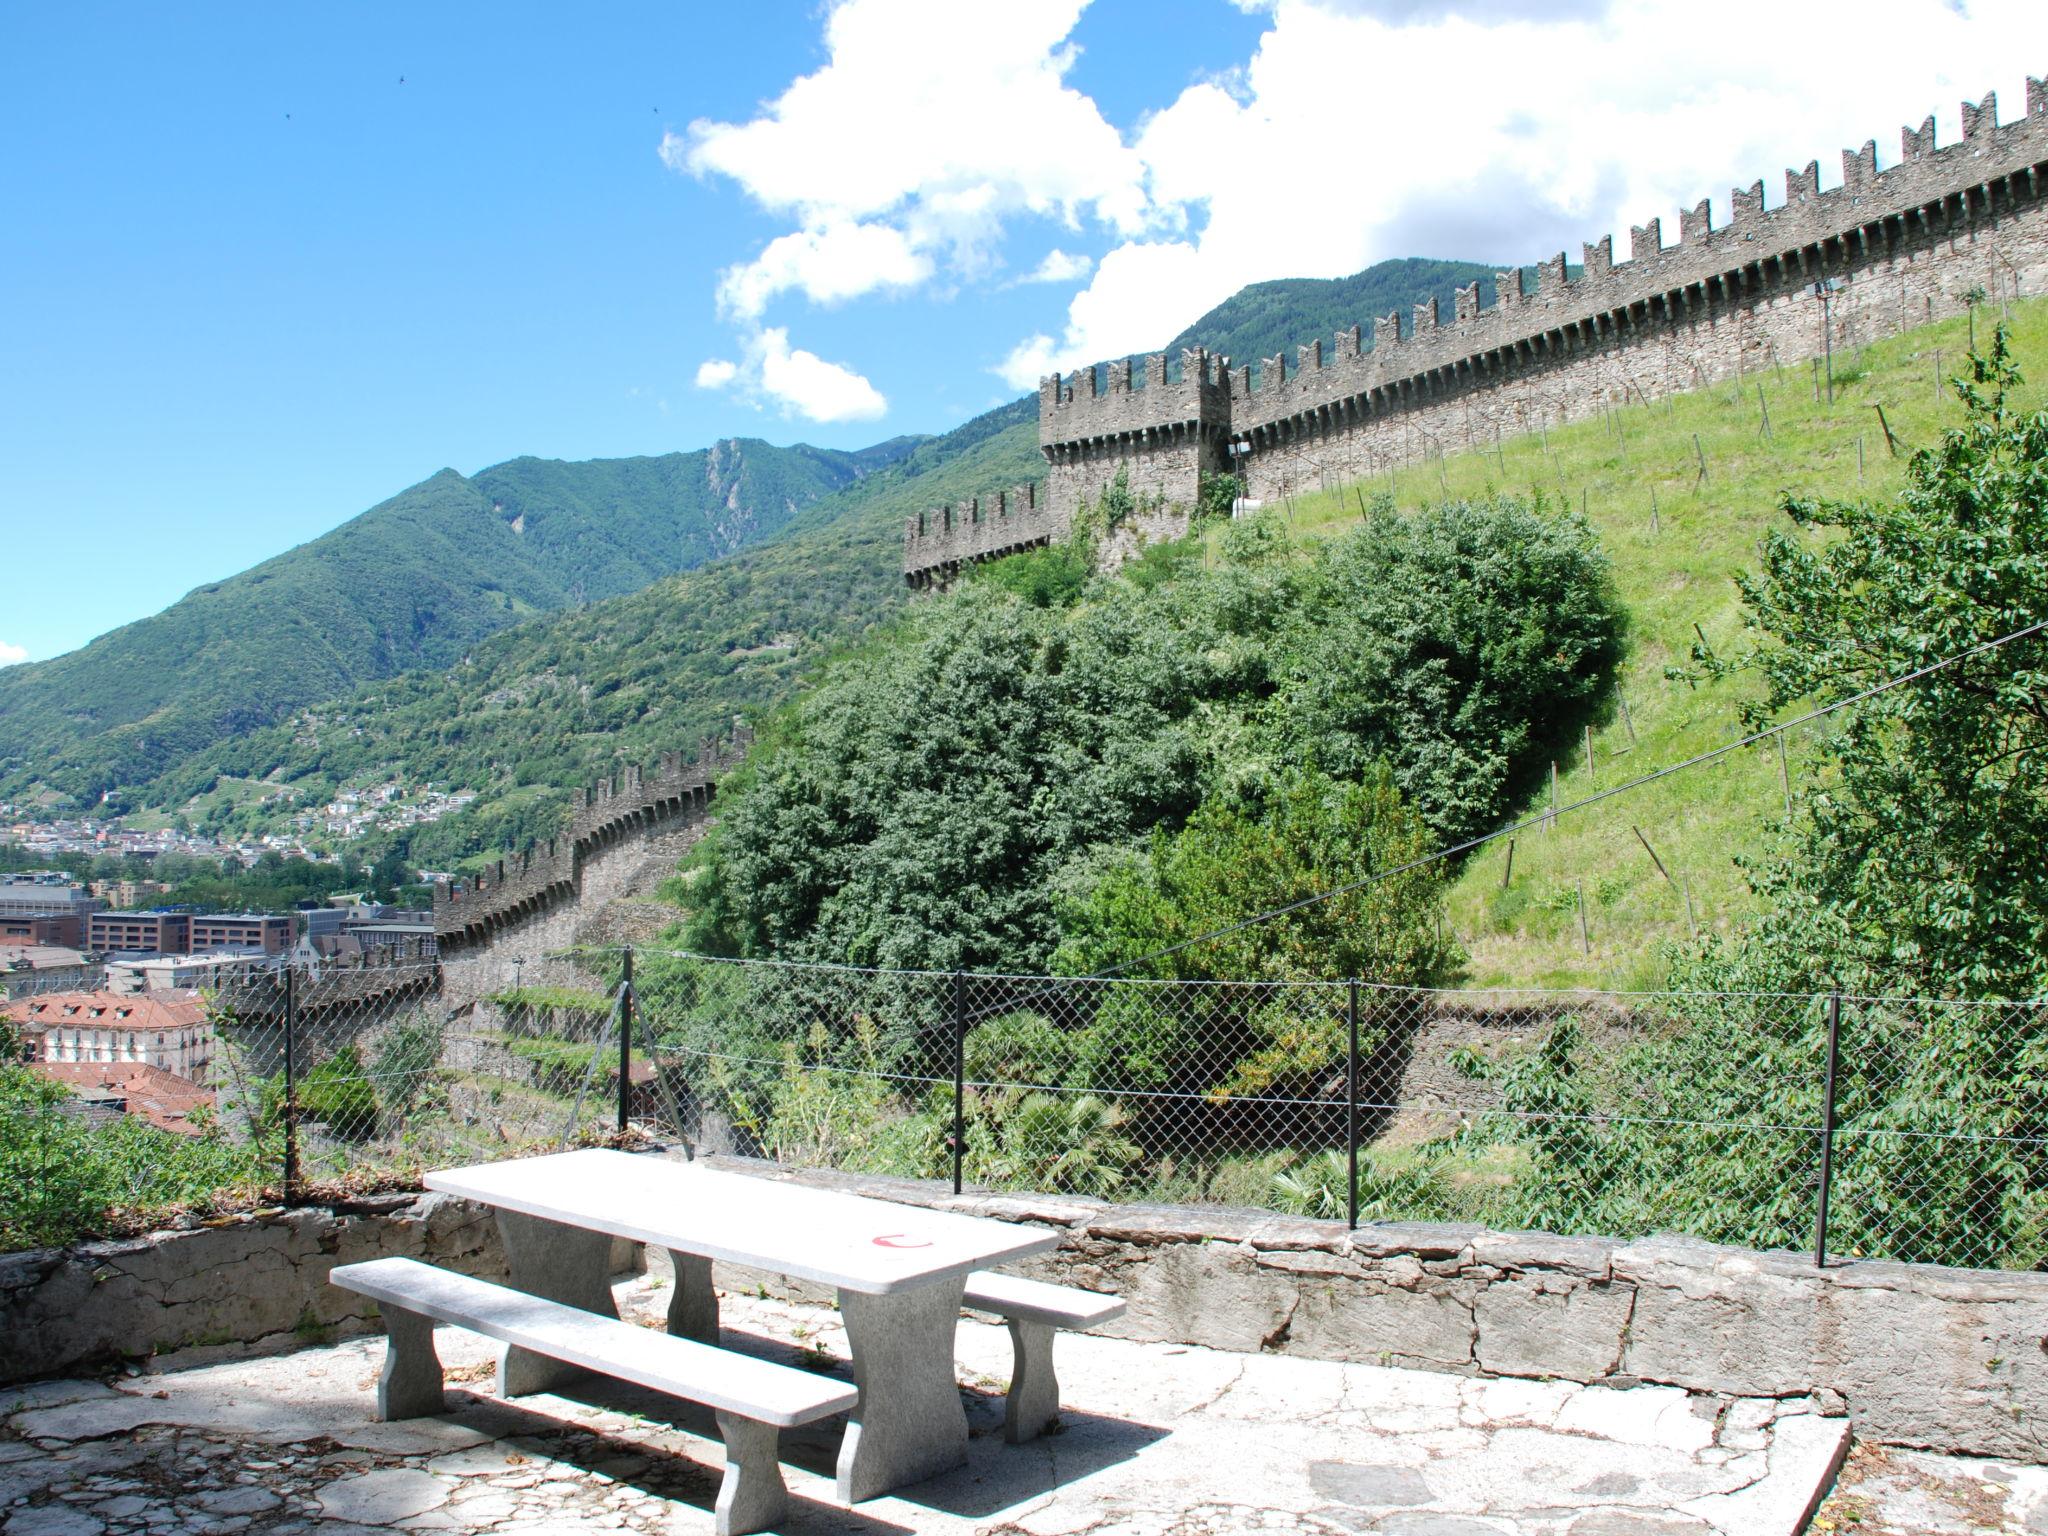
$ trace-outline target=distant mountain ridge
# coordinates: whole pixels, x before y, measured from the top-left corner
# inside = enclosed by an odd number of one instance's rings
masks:
[[[34,781],[82,799],[152,778],[196,751],[280,719],[292,710],[412,668],[449,666],[486,636],[547,612],[618,596],[777,535],[809,504],[904,456],[918,440],[900,438],[857,453],[732,438],[695,452],[575,463],[520,457],[467,477],[447,468],[318,538],[227,579],[201,586],[159,614],[110,632],[69,655],[0,671],[0,781],[19,793]]]

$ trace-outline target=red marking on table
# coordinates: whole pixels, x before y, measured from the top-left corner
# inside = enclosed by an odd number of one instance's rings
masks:
[[[893,1249],[903,1249],[926,1248],[932,1246],[929,1240],[911,1238],[908,1234],[897,1233],[878,1236],[871,1240],[875,1246]]]

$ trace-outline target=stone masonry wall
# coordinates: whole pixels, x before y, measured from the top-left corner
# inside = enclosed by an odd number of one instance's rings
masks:
[[[698,819],[707,814],[719,775],[743,757],[753,737],[750,729],[739,726],[727,745],[706,739],[694,762],[685,763],[679,753],[665,753],[653,774],[630,765],[620,775],[587,789],[565,833],[512,859],[500,860],[474,881],[436,885],[434,905],[436,940],[444,960],[511,926],[523,924],[561,905],[573,905],[583,892],[586,864],[600,853],[624,843],[643,841],[651,831],[677,821]]]
[[[1240,1209],[1122,1205],[1058,1196],[953,1196],[939,1184],[784,1169],[738,1159],[706,1158],[715,1165],[918,1205],[1059,1228],[1061,1248],[1023,1268],[1044,1278],[1126,1297],[1130,1312],[1108,1330],[1126,1338],[1480,1375],[1623,1384],[1653,1382],[1736,1396],[1813,1397],[1870,1441],[2048,1463],[2048,1275],[1848,1261],[1817,1271],[1807,1258],[1672,1239],[1562,1238],[1439,1224],[1340,1225]],[[395,1196],[337,1208],[264,1213],[219,1227],[0,1257],[0,1383],[199,1345],[280,1349],[370,1327],[365,1303],[326,1284],[334,1264],[399,1253],[489,1277],[503,1274],[494,1224],[484,1212],[441,1196]],[[720,1265],[721,1288],[805,1291],[775,1277]]]
[[[408,1256],[471,1274],[502,1279],[505,1267],[495,1224],[487,1212],[441,1195],[398,1195],[366,1198],[346,1208],[315,1207],[260,1213],[222,1225],[0,1256],[0,1384],[128,1358],[212,1346],[282,1350],[373,1327],[371,1302],[326,1283],[333,1266],[387,1256]]]
[[[1652,1382],[1739,1396],[1816,1397],[1869,1441],[2048,1463],[2048,1275],[1848,1261],[1816,1271],[1809,1258],[1662,1237],[1636,1241],[1506,1233],[1442,1224],[1342,1225],[1234,1208],[1115,1205],[1073,1197],[954,1195],[934,1184],[823,1172],[795,1172],[723,1157],[709,1162],[935,1208],[1062,1228],[1060,1249],[1019,1269],[1045,1279],[1126,1297],[1127,1317],[1103,1330],[1127,1338],[1471,1374],[1625,1384]],[[737,1270],[719,1283],[748,1287],[774,1279]]]
[[[1192,508],[1200,474],[1226,468],[1234,445],[1252,497],[1267,501],[1592,414],[1607,404],[1648,400],[1874,340],[1963,310],[1973,289],[1993,301],[2048,290],[2048,86],[2029,80],[2026,116],[2000,125],[1994,96],[1962,105],[1963,141],[1937,147],[1933,119],[1903,131],[1900,163],[1878,172],[1875,140],[1843,153],[1841,185],[1821,191],[1818,162],[1786,172],[1784,202],[1767,209],[1761,180],[1733,191],[1731,222],[1716,230],[1706,200],[1681,215],[1678,243],[1665,246],[1660,219],[1632,229],[1628,260],[1616,262],[1612,236],[1584,246],[1582,274],[1569,278],[1563,253],[1543,263],[1531,289],[1513,272],[1498,274],[1495,304],[1481,308],[1477,283],[1459,291],[1449,317],[1432,302],[1416,306],[1404,332],[1399,313],[1303,346],[1292,369],[1284,356],[1264,360],[1255,390],[1250,368],[1188,352],[1180,380],[1169,385],[1164,357],[1147,358],[1144,389],[1132,389],[1130,363],[1110,364],[1106,388],[1094,368],[1040,382],[1040,439],[1049,474],[1046,502],[1062,518],[1127,466],[1135,489]],[[1812,291],[1823,280],[1836,285],[1825,312]]]
[[[903,566],[906,579],[914,586],[943,585],[965,565],[1045,544],[1064,536],[1071,524],[1057,519],[1049,505],[1041,505],[1037,484],[1027,484],[973,499],[959,506],[945,505],[907,518]]]

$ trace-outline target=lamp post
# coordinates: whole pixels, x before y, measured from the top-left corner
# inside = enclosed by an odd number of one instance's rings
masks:
[[[1811,292],[1814,298],[1819,301],[1821,308],[1826,376],[1826,392],[1827,404],[1832,408],[1832,344],[1831,299],[1839,281],[1833,277],[1814,282]]]
[[[1237,494],[1234,498],[1231,513],[1233,520],[1241,515],[1248,500],[1248,482],[1243,470],[1244,463],[1253,450],[1253,444],[1246,438],[1235,438],[1226,446],[1231,458],[1231,473],[1237,484]]]

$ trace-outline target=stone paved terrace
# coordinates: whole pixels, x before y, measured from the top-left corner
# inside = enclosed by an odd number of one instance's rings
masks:
[[[1063,1432],[1026,1447],[1006,1447],[999,1432],[1009,1344],[1001,1328],[970,1322],[959,1331],[960,1380],[974,1430],[968,1467],[849,1512],[829,1502],[835,1425],[784,1435],[785,1470],[795,1498],[787,1530],[798,1533],[1013,1532],[1026,1536],[1283,1531],[1429,1536],[1787,1536],[1805,1526],[1847,1448],[1847,1421],[1821,1416],[1807,1400],[1730,1399],[1653,1386],[1625,1388],[1469,1377],[1097,1338],[1062,1339]],[[355,1536],[364,1531],[708,1533],[721,1453],[696,1412],[634,1389],[595,1384],[579,1399],[541,1395],[512,1405],[491,1398],[492,1347],[471,1335],[444,1329],[438,1339],[455,1387],[446,1417],[380,1426],[369,1419],[382,1340],[370,1338],[253,1359],[168,1358],[156,1372],[0,1388],[0,1531],[6,1536],[120,1536],[141,1532]],[[1862,1533],[2048,1531],[2048,1469],[1859,1446],[1813,1529]],[[727,1336],[751,1335],[765,1354],[843,1371],[845,1340],[832,1309],[727,1295]],[[620,1284],[624,1315],[655,1324],[666,1284],[657,1273]]]

